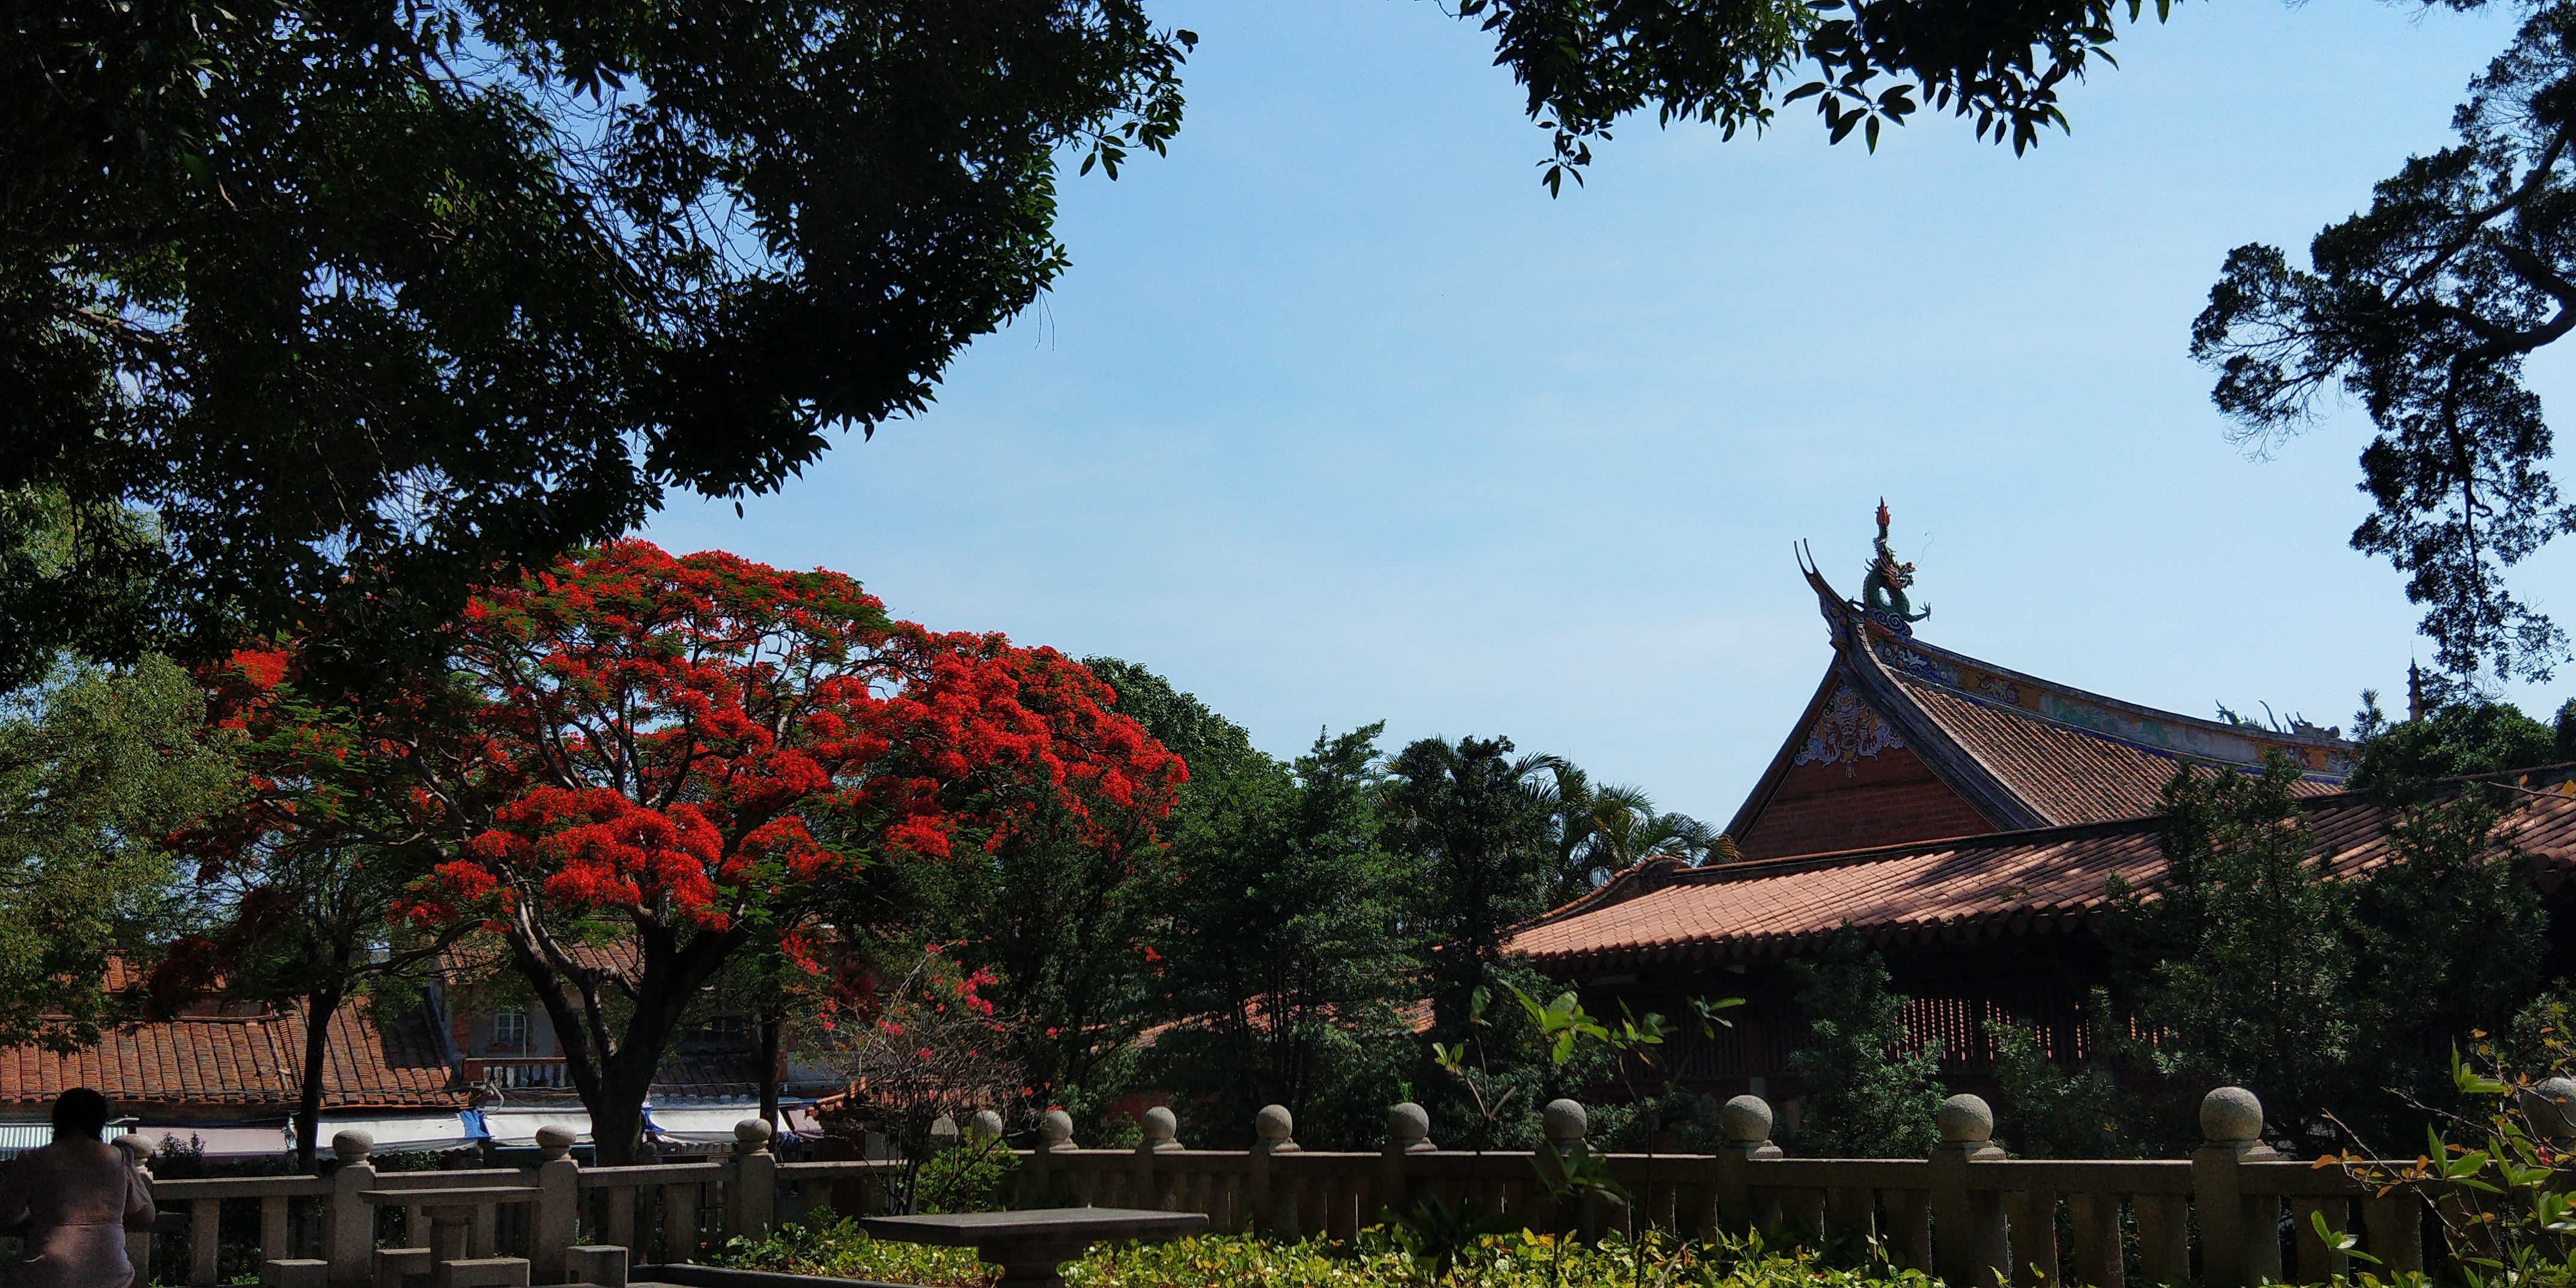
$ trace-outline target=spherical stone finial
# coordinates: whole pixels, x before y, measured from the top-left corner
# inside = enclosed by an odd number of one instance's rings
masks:
[[[1542,1110],[1544,1132],[1549,1141],[1559,1144],[1566,1144],[1583,1139],[1588,1126],[1588,1116],[1585,1109],[1579,1102],[1566,1098],[1551,1100]]]
[[[130,1131],[114,1138],[111,1143],[124,1153],[127,1166],[139,1167],[156,1152],[156,1145],[152,1139],[140,1133]]]
[[[1725,1140],[1735,1145],[1757,1145],[1769,1140],[1774,1121],[1774,1114],[1767,1102],[1758,1096],[1747,1094],[1733,1097],[1722,1106],[1718,1115],[1721,1131]]]
[[[1061,1109],[1052,1109],[1043,1116],[1040,1127],[1041,1140],[1050,1148],[1062,1147],[1070,1144],[1073,1133],[1073,1122],[1069,1113]]]
[[[984,1139],[999,1138],[1003,1133],[1003,1119],[997,1110],[983,1109],[975,1112],[969,1119],[966,1129],[968,1135]]]
[[[1255,1124],[1257,1137],[1262,1141],[1276,1145],[1293,1140],[1294,1119],[1287,1107],[1273,1104],[1264,1107],[1257,1113]]]
[[[1991,1107],[1981,1097],[1963,1093],[1946,1098],[1935,1111],[1935,1124],[1942,1141],[1951,1144],[1983,1144],[1991,1140],[1994,1121]]]
[[[773,1137],[774,1129],[766,1120],[758,1118],[747,1118],[737,1122],[733,1129],[736,1152],[744,1154],[757,1152],[766,1148]]]
[[[534,1139],[545,1160],[566,1158],[577,1139],[577,1133],[570,1128],[559,1124],[548,1123],[540,1126],[535,1130]]]
[[[2198,1114],[2205,1139],[2214,1143],[2244,1143],[2260,1140],[2265,1114],[2258,1098],[2250,1090],[2240,1087],[2224,1086],[2211,1090],[2204,1097]]]
[[[2560,1076],[2542,1080],[2527,1088],[2520,1097],[2521,1105],[2534,1130],[2544,1139],[2558,1141],[2576,1136],[2576,1079]]]
[[[1155,1151],[1179,1150],[1181,1146],[1177,1140],[1177,1116],[1168,1106],[1155,1106],[1146,1110],[1141,1119],[1142,1142],[1149,1149]]]
[[[341,1163],[351,1163],[365,1159],[375,1145],[373,1135],[363,1130],[351,1129],[336,1133],[331,1142],[334,1155]]]
[[[1430,1122],[1427,1111],[1416,1103],[1408,1101],[1392,1106],[1388,1112],[1387,1129],[1390,1142],[1401,1150],[1411,1151],[1417,1148],[1426,1148]]]

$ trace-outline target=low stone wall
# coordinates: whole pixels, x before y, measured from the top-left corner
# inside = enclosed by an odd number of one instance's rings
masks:
[[[1788,1159],[1770,1142],[1771,1108],[1753,1096],[1736,1097],[1719,1115],[1726,1146],[1713,1154],[1607,1154],[1609,1171],[1633,1202],[1592,1201],[1562,1210],[1539,1184],[1531,1152],[1442,1150],[1427,1139],[1428,1115],[1410,1103],[1390,1110],[1388,1139],[1377,1152],[1302,1150],[1285,1108],[1262,1110],[1251,1150],[1191,1150],[1177,1140],[1169,1110],[1148,1111],[1143,1142],[1131,1149],[1079,1149],[1064,1113],[1049,1114],[1034,1148],[1019,1150],[1007,1200],[1014,1207],[1093,1206],[1204,1212],[1216,1229],[1343,1237],[1429,1195],[1516,1216],[1533,1229],[1594,1233],[1646,1224],[1690,1235],[1791,1224],[1880,1240],[1901,1260],[1955,1283],[2126,1287],[2129,1237],[2144,1285],[2195,1282],[2218,1288],[2322,1280],[2346,1270],[2346,1256],[2315,1235],[2312,1213],[2338,1234],[2355,1231],[2382,1276],[2424,1266],[2425,1201],[2412,1193],[2372,1193],[2337,1170],[2276,1156],[2259,1141],[2263,1110],[2249,1091],[2220,1088],[2200,1108],[2205,1142],[2183,1160],[2013,1160],[1992,1144],[1992,1114],[1977,1096],[1952,1096],[1936,1116],[1941,1143],[1928,1159]],[[184,1213],[192,1285],[216,1282],[218,1222],[225,1202],[260,1204],[263,1259],[278,1264],[318,1250],[296,1273],[349,1288],[374,1282],[379,1207],[401,1210],[405,1242],[439,1260],[524,1252],[532,1283],[563,1284],[581,1273],[585,1246],[624,1248],[636,1265],[683,1263],[734,1235],[756,1235],[839,1194],[872,1212],[897,1161],[778,1162],[766,1123],[744,1120],[729,1158],[620,1168],[580,1168],[561,1128],[541,1130],[542,1161],[529,1168],[377,1174],[363,1133],[344,1133],[332,1143],[339,1165],[330,1176],[164,1181],[153,1187],[164,1214]],[[1548,1148],[1567,1149],[1586,1132],[1583,1106],[1562,1099],[1546,1107]],[[320,1249],[293,1247],[290,1203],[319,1204]],[[501,1210],[524,1206],[513,1248],[496,1248]],[[1001,1123],[987,1114],[966,1130],[989,1141]],[[149,1264],[149,1235],[135,1239],[137,1266]]]

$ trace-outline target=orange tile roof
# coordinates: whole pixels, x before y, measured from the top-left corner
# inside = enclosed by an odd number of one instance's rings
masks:
[[[118,1105],[198,1106],[286,1111],[297,1103],[302,1068],[303,1024],[301,1013],[292,1009],[255,1017],[190,1016],[111,1031],[96,1045],[65,1056],[34,1047],[0,1048],[0,1108],[45,1105],[71,1086],[92,1086]],[[465,1089],[451,1087],[451,1077],[424,1015],[414,1011],[380,1027],[363,999],[345,1006],[333,1017],[325,1076],[325,1106],[332,1109],[419,1107],[464,1108],[471,1102]]]
[[[2032,715],[2018,707],[1976,699],[1938,685],[1898,676],[1896,682],[1944,732],[2046,819],[2059,824],[2112,821],[2156,811],[2163,787],[2182,762],[2173,754],[2147,749]],[[2341,790],[2337,781],[2308,777],[2292,788],[2299,795],[2322,796]]]
[[[1646,864],[1515,934],[1506,946],[1554,969],[1669,961],[1772,958],[1814,950],[1849,924],[1880,947],[1957,942],[2014,934],[2089,929],[2107,908],[2106,880],[2115,873],[2142,887],[2163,878],[2154,817],[2109,822],[1916,843],[1843,853],[1689,869]],[[2386,862],[2385,812],[2361,796],[2341,793],[2312,800],[2309,818],[2319,851],[2340,876]],[[2529,798],[2508,814],[2499,832],[2530,855],[2552,889],[2576,863],[2576,797]],[[2562,767],[2544,781],[2565,781],[2570,772]]]

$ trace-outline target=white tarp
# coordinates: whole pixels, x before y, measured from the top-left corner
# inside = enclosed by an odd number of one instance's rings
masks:
[[[127,1128],[153,1142],[155,1150],[201,1148],[207,1160],[268,1158],[285,1156],[293,1152],[293,1135],[283,1126],[260,1128],[174,1125],[142,1123]]]
[[[343,1118],[324,1116],[319,1125],[316,1149],[327,1152],[336,1133],[351,1130],[365,1131],[373,1137],[375,1153],[456,1149],[472,1145],[482,1135],[462,1113],[375,1118]]]
[[[559,1125],[574,1131],[577,1144],[591,1144],[591,1123],[587,1112],[580,1109],[486,1108],[481,1113],[486,1132],[495,1145],[507,1147],[527,1147],[536,1145],[535,1133],[541,1126]]]
[[[695,1152],[728,1148],[735,1142],[734,1126],[741,1121],[759,1117],[757,1105],[733,1105],[729,1106],[646,1107],[648,1130],[659,1145]]]

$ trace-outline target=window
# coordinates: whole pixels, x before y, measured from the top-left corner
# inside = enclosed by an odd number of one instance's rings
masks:
[[[494,1014],[492,1021],[492,1047],[525,1050],[528,1040],[527,1014],[523,1011],[502,1011]]]
[[[750,1037],[748,1017],[738,1014],[715,1016],[709,1021],[702,1032],[702,1040],[715,1044],[738,1045],[746,1043]]]

